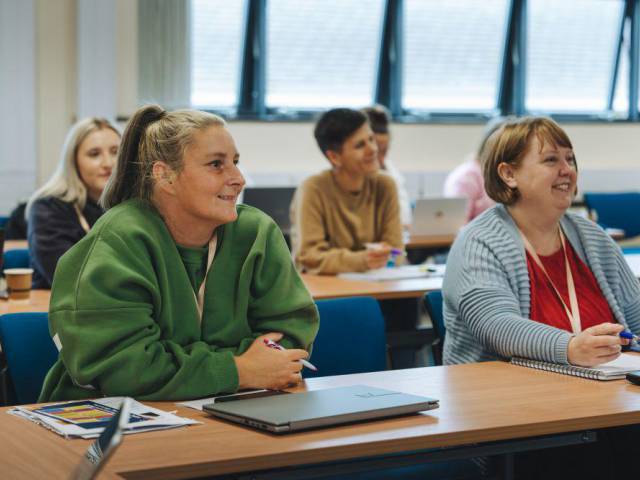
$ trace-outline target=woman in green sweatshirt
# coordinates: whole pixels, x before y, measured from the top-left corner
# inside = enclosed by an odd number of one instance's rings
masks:
[[[202,397],[244,388],[281,388],[301,381],[299,360],[305,358],[318,330],[318,311],[296,271],[281,232],[272,220],[257,209],[235,203],[245,181],[237,167],[239,154],[222,118],[199,111],[166,112],[156,105],[138,109],[126,128],[115,171],[101,199],[107,211],[86,237],[61,258],[54,277],[49,316],[51,334],[61,354],[46,378],[39,401],[126,395],[148,400],[172,400]],[[266,347],[265,338],[277,341],[287,349],[283,351]]]

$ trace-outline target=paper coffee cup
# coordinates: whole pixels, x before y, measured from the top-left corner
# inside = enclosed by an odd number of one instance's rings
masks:
[[[11,269],[5,269],[4,271],[7,287],[7,291],[10,300],[22,300],[29,299],[31,290],[33,269],[29,268],[13,268]]]

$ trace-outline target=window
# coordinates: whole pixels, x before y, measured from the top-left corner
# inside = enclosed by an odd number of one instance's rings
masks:
[[[404,23],[403,91],[402,102],[405,109],[436,111],[488,111],[496,108],[498,87],[507,25],[508,0],[405,0]]]
[[[374,91],[381,40],[384,0],[361,0],[355,1],[333,0],[269,0],[267,4],[266,79],[266,93],[265,100],[267,107],[282,110],[302,110],[323,109],[336,106],[359,107],[371,104],[374,98]]]
[[[395,113],[405,113],[419,118],[426,113],[449,120],[524,111],[534,114],[567,114],[572,118],[628,119],[630,93],[636,94],[639,85],[629,85],[629,73],[640,58],[629,59],[632,21],[640,21],[640,8],[631,9],[639,0],[403,0],[396,3],[389,0],[191,0],[181,3],[178,29],[166,24],[177,15],[169,8],[158,21],[149,23],[165,32],[173,32],[164,45],[151,35],[156,51],[141,60],[152,59],[148,82],[152,97],[176,106],[190,102],[194,107],[245,117],[296,115],[305,119],[311,112],[339,106],[357,108],[372,104],[377,98],[389,104]],[[510,50],[506,43],[510,31],[523,41]],[[522,15],[510,15],[512,6],[527,6]],[[183,33],[186,7],[189,15],[188,34]],[[623,18],[626,24],[621,48],[619,44]],[[391,32],[390,42],[382,43],[382,33]],[[185,42],[190,42],[190,55],[184,55]],[[168,52],[177,41],[173,61]],[[624,18],[626,8],[635,18]],[[190,68],[180,68],[178,58]],[[164,72],[158,75],[158,59]],[[244,57],[252,60],[243,68]],[[245,38],[256,39],[245,45]]]
[[[554,0],[528,0],[528,25],[525,109],[532,111],[563,113],[596,113],[605,111],[610,90],[620,25],[624,9],[624,2],[620,0],[565,0],[561,2]]]
[[[621,50],[618,68],[617,81],[615,87],[615,92],[613,106],[613,110],[618,117],[628,117],[629,93],[629,59],[630,25],[628,21],[627,21],[625,26],[624,37]]]
[[[191,50],[192,54],[191,71],[191,105],[200,108],[233,108],[237,106],[240,80],[245,11],[246,11],[246,0],[191,0]]]

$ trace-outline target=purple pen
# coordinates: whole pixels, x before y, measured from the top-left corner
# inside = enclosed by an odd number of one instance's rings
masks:
[[[396,267],[396,257],[401,254],[403,253],[402,250],[396,248],[392,248],[390,251],[390,256],[387,262],[386,266],[390,268],[395,267]]]

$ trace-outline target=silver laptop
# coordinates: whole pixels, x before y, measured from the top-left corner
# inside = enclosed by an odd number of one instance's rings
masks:
[[[284,234],[289,234],[291,230],[289,209],[296,187],[248,187],[244,189],[243,203],[260,209],[272,218],[280,228]]]
[[[208,404],[203,407],[206,412],[227,420],[276,433],[283,433],[407,414],[438,408],[439,404],[436,399],[360,385],[343,387],[299,393],[287,394]]]
[[[455,235],[466,222],[467,198],[424,198],[417,200],[413,215],[413,221],[410,230],[410,236],[449,235]]]

